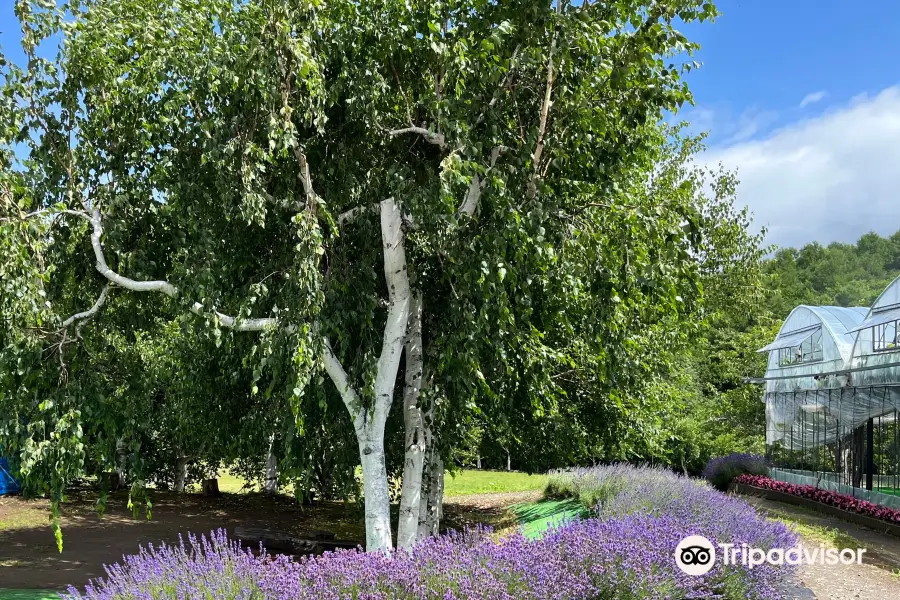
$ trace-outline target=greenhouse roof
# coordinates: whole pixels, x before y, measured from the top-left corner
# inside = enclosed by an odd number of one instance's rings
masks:
[[[855,341],[853,330],[864,321],[869,311],[867,307],[858,307],[816,306],[800,305],[792,311],[775,340],[770,344],[760,349],[759,352],[763,352],[800,345],[804,341],[817,330],[818,325],[806,325],[799,328],[791,328],[791,317],[800,311],[809,311],[833,339],[839,353],[844,360],[849,360]]]
[[[860,324],[854,327],[852,331],[857,331],[895,321],[900,320],[900,307],[893,307],[895,308],[884,310],[874,310],[869,318]]]

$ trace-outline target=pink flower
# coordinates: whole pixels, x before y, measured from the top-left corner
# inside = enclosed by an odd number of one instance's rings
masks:
[[[765,476],[744,474],[737,477],[734,482],[759,488],[772,490],[810,499],[845,510],[895,523],[900,523],[900,510],[887,507],[828,490],[821,489],[808,485],[800,485],[774,480]]]

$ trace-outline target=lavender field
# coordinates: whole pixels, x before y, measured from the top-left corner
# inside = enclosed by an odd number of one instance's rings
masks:
[[[184,599],[215,598],[242,599],[492,599],[522,599],[779,598],[779,583],[789,573],[781,567],[716,566],[708,575],[696,577],[681,573],[673,559],[673,549],[684,536],[699,534],[713,540],[770,548],[794,546],[797,538],[781,524],[762,520],[748,505],[694,481],[657,469],[621,465],[552,473],[548,493],[591,499],[591,517],[558,525],[540,539],[528,540],[519,532],[501,536],[485,528],[447,534],[424,541],[410,553],[399,551],[393,554],[346,551],[300,560],[273,558],[245,550],[222,531],[188,539],[177,547],[149,548],[108,568],[108,577],[81,591],[70,589],[68,600]]]

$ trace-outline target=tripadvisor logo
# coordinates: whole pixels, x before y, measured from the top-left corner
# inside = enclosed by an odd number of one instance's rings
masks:
[[[787,549],[777,548],[766,550],[742,544],[723,543],[716,545],[721,552],[723,564],[728,565],[740,564],[750,569],[766,564],[771,565],[783,565],[818,564],[832,566],[839,564],[862,564],[862,558],[867,549],[844,549],[826,548],[823,544],[818,548],[811,548],[804,546]],[[707,573],[715,566],[716,556],[716,547],[706,537],[695,535],[684,538],[677,546],[674,555],[675,561],[679,568],[688,575],[702,575]]]
[[[714,567],[716,551],[712,543],[706,538],[702,536],[694,535],[685,538],[677,545],[675,552],[675,559],[676,563],[681,570],[687,574],[692,575],[704,575]]]

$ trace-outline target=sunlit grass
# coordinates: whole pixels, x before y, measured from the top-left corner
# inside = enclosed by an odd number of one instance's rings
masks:
[[[218,483],[219,491],[225,493],[243,493],[259,491],[259,486],[254,482],[250,482],[249,487],[245,487],[248,482],[244,479],[227,472],[222,472],[218,474]]]
[[[445,496],[449,497],[491,493],[506,493],[532,491],[542,491],[547,485],[547,476],[538,474],[530,475],[526,473],[518,472],[471,470],[462,470],[453,475],[448,473],[445,478]]]
[[[546,487],[547,479],[545,475],[530,475],[526,473],[512,471],[460,470],[452,474],[448,472],[445,477],[445,496],[449,497],[491,493],[507,493],[531,491],[541,491]],[[224,471],[218,475],[219,490],[224,493],[243,493],[259,491],[259,486],[256,482],[251,483],[249,488],[244,487],[246,480]],[[199,493],[199,485],[194,485],[190,491]],[[290,489],[282,489],[282,493],[290,493]]]
[[[12,497],[0,501],[0,531],[44,527],[48,525],[49,514],[47,504],[40,501],[25,501],[18,497]]]
[[[48,590],[22,590],[0,589],[0,600],[59,600],[60,597],[58,593]]]
[[[836,529],[823,526],[816,523],[810,518],[794,513],[789,513],[778,510],[768,510],[770,519],[782,523],[795,532],[803,537],[830,547],[841,549],[862,547],[861,542],[855,538]]]

